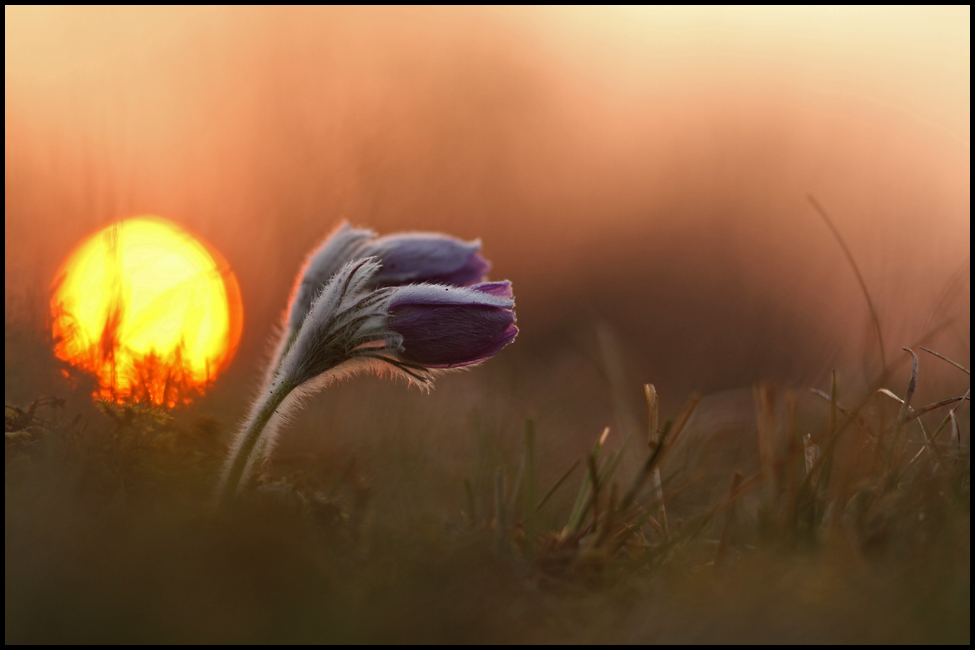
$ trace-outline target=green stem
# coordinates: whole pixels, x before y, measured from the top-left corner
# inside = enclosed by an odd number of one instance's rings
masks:
[[[296,386],[290,382],[283,382],[278,386],[271,390],[250,422],[243,434],[242,440],[235,450],[227,473],[220,490],[220,504],[225,507],[230,505],[235,498],[238,491],[246,469],[265,428],[277,409]]]

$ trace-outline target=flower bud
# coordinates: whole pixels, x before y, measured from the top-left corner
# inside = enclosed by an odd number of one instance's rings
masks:
[[[402,350],[399,356],[405,361],[429,368],[447,368],[476,364],[494,355],[513,340],[519,331],[515,325],[514,302],[509,282],[494,282],[465,287],[453,287],[426,284],[395,288],[388,307],[388,328],[402,337]]]
[[[372,257],[381,265],[371,280],[371,287],[383,287],[425,282],[455,286],[465,286],[481,282],[490,268],[490,263],[479,254],[480,241],[465,242],[456,238],[436,233],[403,233],[376,238],[376,233],[370,230],[353,228],[344,221],[316,250],[307,260],[289,307],[288,338],[299,330],[315,298],[337,272],[350,261]]]
[[[354,250],[353,260],[341,265],[314,295],[302,321],[292,329],[269,371],[265,385],[241,431],[236,438],[221,481],[220,498],[225,505],[231,503],[241,485],[252,477],[259,463],[271,453],[282,420],[296,409],[302,397],[334,381],[366,369],[389,370],[428,391],[437,370],[474,365],[496,354],[517,336],[512,288],[508,281],[477,284],[469,287],[455,287],[439,284],[416,284],[394,287],[377,287],[376,277],[383,268],[375,258],[355,259],[367,231],[355,231],[344,225],[313,257],[317,270],[326,269],[340,256]],[[429,256],[406,254],[400,259],[429,262],[426,269],[447,268],[448,264],[433,264],[430,260],[449,258],[443,251],[460,250],[454,243],[425,243],[416,236],[401,236],[402,251],[437,251]],[[470,244],[458,268],[470,274],[487,265],[476,251],[476,244]],[[336,256],[319,255],[331,250]]]
[[[377,286],[392,286],[422,282],[455,286],[465,286],[481,282],[490,268],[490,263],[479,254],[480,241],[465,242],[446,235],[434,233],[403,233],[381,237],[367,244],[363,249],[362,255],[375,257],[381,263],[381,269],[373,279]]]
[[[289,308],[288,330],[295,332],[300,328],[311,307],[312,303],[328,282],[345,264],[355,258],[369,256],[360,254],[362,247],[377,234],[371,230],[351,228],[347,222],[343,222],[309,257],[294,293]]]

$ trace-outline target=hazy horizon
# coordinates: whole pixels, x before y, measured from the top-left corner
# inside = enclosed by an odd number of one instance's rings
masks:
[[[495,277],[514,281],[524,354],[537,355],[605,322],[619,337],[638,372],[683,389],[743,385],[762,377],[820,379],[830,365],[869,355],[870,330],[863,297],[838,245],[806,200],[811,193],[828,209],[859,263],[880,312],[892,353],[947,318],[955,321],[938,343],[966,359],[969,316],[970,106],[968,9],[503,9],[423,8],[226,9],[6,8],[5,13],[5,292],[8,317],[26,294],[43,307],[56,269],[81,239],[115,219],[154,213],[188,227],[223,254],[240,280],[245,315],[240,372],[254,371],[304,255],[342,219],[380,231],[442,230],[464,238],[481,237]]]

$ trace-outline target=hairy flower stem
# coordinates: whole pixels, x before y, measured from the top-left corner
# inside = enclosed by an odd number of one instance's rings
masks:
[[[268,378],[272,378],[276,376],[280,370],[281,366],[297,339],[299,330],[296,329],[289,334],[286,341],[274,359],[274,365]]]
[[[259,462],[257,455],[263,455],[264,444],[259,449],[257,444],[261,439],[267,425],[288,395],[298,386],[294,382],[283,381],[276,387],[271,389],[249,420],[234,450],[219,492],[219,501],[221,506],[229,506],[234,500],[238,491],[246,469],[253,464]]]

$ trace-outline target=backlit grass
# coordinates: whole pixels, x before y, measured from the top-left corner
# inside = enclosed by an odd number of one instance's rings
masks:
[[[491,412],[467,420],[416,416],[430,409],[453,408],[459,419],[492,404],[488,393],[460,406],[414,394],[352,384],[296,426],[315,437],[325,411],[348,414],[376,408],[377,393],[389,418],[383,431],[346,424],[313,450],[281,455],[227,513],[213,508],[213,493],[234,420],[204,415],[194,407],[172,413],[149,406],[85,402],[83,386],[65,400],[46,397],[5,410],[6,642],[343,642],[435,642],[548,641],[651,642],[766,641],[967,642],[970,632],[970,462],[967,372],[919,349],[918,368],[899,390],[890,380],[864,391],[845,391],[839,372],[830,385],[803,390],[760,384],[753,391],[754,424],[738,431],[751,455],[740,463],[700,454],[709,434],[697,412],[710,398],[692,396],[677,413],[662,413],[647,386],[648,410],[631,431],[591,431],[591,448],[572,459],[558,449],[569,432],[552,429],[548,418]],[[952,372],[954,392],[925,405],[911,400],[922,378],[940,366]],[[470,379],[456,394],[471,394]]]

